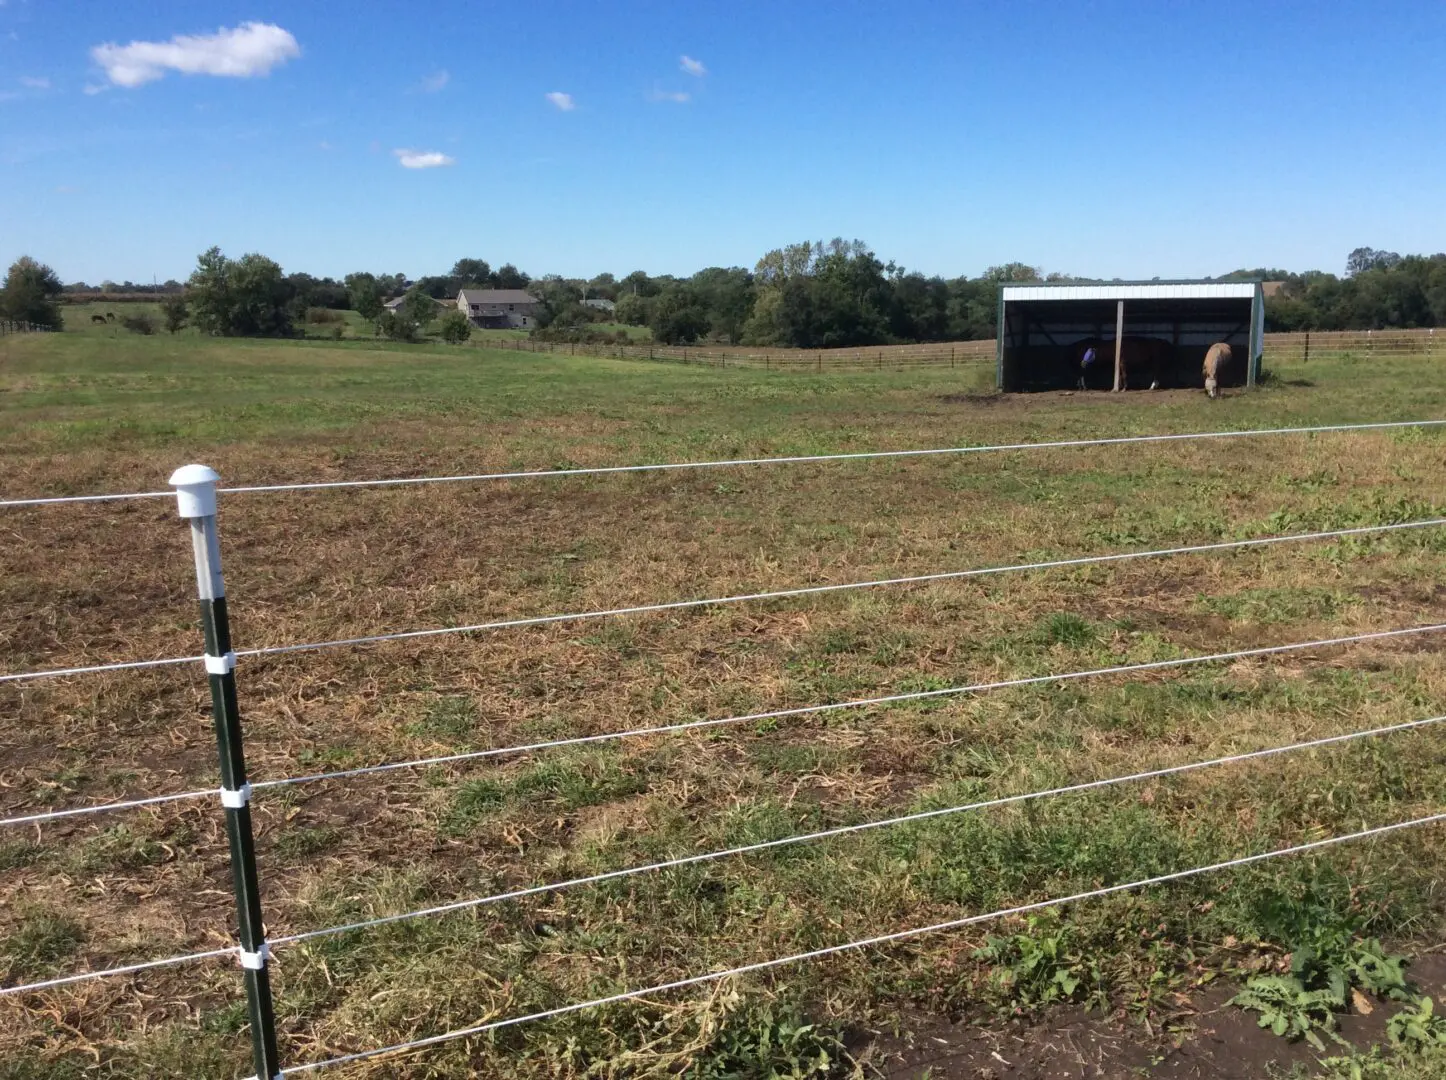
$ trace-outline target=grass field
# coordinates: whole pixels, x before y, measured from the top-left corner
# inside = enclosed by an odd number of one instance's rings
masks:
[[[120,322],[121,317],[145,314],[153,320],[158,338],[194,339],[200,336],[194,328],[187,326],[173,335],[167,334],[160,304],[151,302],[84,302],[64,305],[62,311],[66,330],[90,337],[102,337],[112,340],[143,336],[127,329]],[[335,311],[339,323],[303,323],[296,328],[306,337],[330,341],[334,336],[334,327],[341,326],[344,340],[375,341],[374,327],[353,310]],[[485,347],[488,342],[508,342],[528,339],[529,331],[517,329],[473,329],[470,345]],[[648,328],[616,323],[597,323],[593,329],[606,333],[627,332],[634,342],[645,343],[652,338]],[[440,344],[437,323],[432,323],[426,336],[431,344]],[[108,314],[116,316],[113,321],[96,322],[94,316],[104,317]]]
[[[1439,429],[223,498],[220,525],[237,648],[1434,516],[1446,508]],[[89,330],[0,339],[0,472],[4,496],[161,489],[174,466],[203,460],[235,485],[1431,417],[1441,411],[1441,374],[1421,361],[1340,359],[1280,369],[1255,393],[993,396],[992,369],[784,376],[431,346],[146,337]],[[253,804],[271,936],[832,826],[1168,765],[1446,713],[1446,653],[1436,635],[1343,648],[740,725],[259,793]],[[1390,536],[937,583],[245,661],[237,671],[255,780],[447,752],[1446,621],[1446,532],[1420,530]],[[1441,811],[1446,737],[1428,730],[796,846],[279,948],[272,966],[289,1065],[788,954]],[[1095,1008],[1164,1045],[1199,1026],[1201,987],[1280,967],[1306,937],[1378,938],[1412,956],[1443,940],[1441,831],[1417,828],[1364,843],[824,960],[317,1074],[342,1077],[875,1075],[919,1017],[1036,1018],[1047,1029],[1059,1001]],[[229,945],[233,903],[218,809],[206,801],[0,833],[0,982]],[[189,537],[169,500],[0,511],[0,668],[5,672],[198,652]],[[196,670],[177,669],[0,685],[0,806],[7,814],[216,784],[206,689]],[[236,968],[217,961],[0,1000],[0,1078],[251,1076]],[[1430,1059],[1380,1075],[1443,1076]]]

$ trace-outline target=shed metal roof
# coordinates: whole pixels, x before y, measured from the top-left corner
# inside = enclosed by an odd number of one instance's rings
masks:
[[[1190,282],[1006,285],[1001,287],[1004,301],[1104,301],[1154,299],[1253,299],[1258,282],[1244,281],[1240,282]]]

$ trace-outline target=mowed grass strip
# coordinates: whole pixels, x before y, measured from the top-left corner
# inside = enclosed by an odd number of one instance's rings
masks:
[[[238,647],[1402,520],[1441,513],[1440,433],[1409,431],[224,499],[220,529]],[[478,350],[107,335],[100,331],[0,341],[5,495],[158,489],[175,465],[201,459],[234,484],[716,458],[1428,417],[1441,387],[1423,366],[1313,361],[1249,395],[988,396],[988,370],[839,375],[765,374]],[[1446,710],[1442,641],[1421,637],[1225,665],[791,718],[272,791],[255,803],[268,923],[276,935],[830,827],[1410,720]],[[1446,619],[1446,535],[1425,530],[1376,538],[1024,574],[289,656],[243,664],[238,677],[256,779],[698,719],[1386,629]],[[1436,812],[1446,770],[1444,736],[1431,729],[1328,750],[721,860],[280,949],[275,973],[289,1060],[315,1059],[726,967]],[[618,1006],[437,1048],[411,1062],[356,1065],[336,1076],[756,1075],[844,1061],[839,1032],[887,1025],[912,1008],[965,1012],[995,1004],[980,927],[648,1003]],[[0,839],[0,967],[7,982],[227,943],[232,916],[224,834],[205,803],[74,822]],[[1268,915],[1284,898],[1325,897],[1397,942],[1440,940],[1439,839],[1425,831],[1086,905],[1058,917],[1104,1001],[1168,1012],[1168,994],[1273,946]],[[169,501],[7,512],[0,552],[0,637],[7,671],[196,651],[190,542]],[[174,670],[0,687],[0,803],[8,813],[216,783],[206,690],[195,672]],[[228,965],[205,965],[0,1002],[0,1055],[13,1077],[250,1075],[238,981]]]

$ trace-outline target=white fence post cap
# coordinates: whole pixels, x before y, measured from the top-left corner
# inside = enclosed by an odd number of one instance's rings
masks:
[[[216,485],[221,478],[216,471],[205,465],[193,464],[178,468],[170,478],[169,483],[176,488],[179,514],[184,518],[208,517],[216,515]]]

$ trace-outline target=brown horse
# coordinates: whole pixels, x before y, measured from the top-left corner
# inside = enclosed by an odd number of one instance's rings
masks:
[[[1204,385],[1209,397],[1213,399],[1219,397],[1218,382],[1232,362],[1232,350],[1229,344],[1221,342],[1211,345],[1205,356],[1203,364]]]
[[[90,320],[92,324],[98,323],[103,325],[106,324],[107,320],[105,316],[98,314],[92,314]]]
[[[1123,368],[1121,389],[1128,389],[1132,376],[1137,385],[1147,381],[1150,389],[1158,389],[1162,372],[1174,354],[1173,346],[1163,339],[1137,336],[1127,336],[1122,339],[1120,349]],[[1115,354],[1115,339],[1089,338],[1071,345],[1071,366],[1080,372],[1079,386],[1085,388],[1087,372],[1092,369],[1100,369],[1112,373]],[[1096,352],[1091,364],[1084,364],[1085,354],[1092,348]]]

